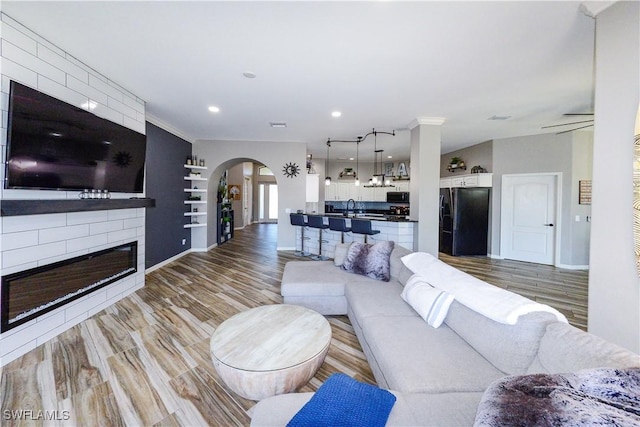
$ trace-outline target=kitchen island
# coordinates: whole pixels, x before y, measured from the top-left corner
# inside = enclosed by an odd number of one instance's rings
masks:
[[[351,218],[366,220],[370,220],[374,231],[379,229],[380,233],[372,236],[368,236],[368,243],[390,240],[395,242],[395,244],[413,250],[414,232],[414,227],[417,227],[417,221],[406,218],[405,217],[364,214],[351,214],[346,217],[342,214],[317,214],[309,213],[304,216],[322,216],[324,223],[328,225],[328,217],[345,218],[348,227],[350,227]],[[336,245],[341,242],[341,233],[327,229],[322,232],[323,242],[323,255],[333,259]],[[319,230],[311,227],[305,227],[305,234],[304,251],[313,254],[318,254],[319,246]],[[344,232],[344,239],[345,243],[353,241],[364,242],[364,235]],[[296,250],[300,250],[300,240],[302,227],[296,227]]]

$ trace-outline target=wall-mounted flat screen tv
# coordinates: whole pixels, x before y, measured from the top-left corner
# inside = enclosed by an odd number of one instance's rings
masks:
[[[140,133],[16,82],[11,81],[9,103],[5,189],[44,189],[67,190],[99,189],[114,192],[141,193],[144,189],[144,170],[146,143],[146,136]]]

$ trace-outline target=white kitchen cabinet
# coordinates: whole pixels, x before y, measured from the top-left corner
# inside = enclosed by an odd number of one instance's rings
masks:
[[[452,185],[452,179],[450,178],[441,178],[439,187],[442,188],[450,188]]]
[[[386,197],[387,191],[393,190],[393,188],[391,187],[383,187],[379,188],[374,188],[374,201],[379,201],[386,202]]]
[[[345,201],[351,198],[351,193],[352,193],[351,189],[354,185],[355,184],[345,183],[337,183],[337,200]]]
[[[359,200],[362,201],[373,201],[375,196],[374,194],[374,190],[376,190],[372,187],[369,187],[361,186],[359,193]]]
[[[396,186],[387,190],[391,191],[404,192],[409,192],[409,187],[410,185],[408,181],[400,182],[401,181],[396,181],[392,184]]]
[[[481,173],[477,174],[473,174],[463,175],[455,177],[449,178],[445,178],[440,180],[440,187],[443,188],[471,187],[492,187],[492,173]],[[443,181],[450,180],[449,186],[443,185]]]
[[[326,186],[327,185],[324,186],[325,194],[325,201],[334,201],[338,200],[337,198],[338,190],[337,183],[333,182],[330,185]]]
[[[361,192],[362,186],[357,186],[354,184],[350,184],[349,191],[349,199],[352,199],[356,201],[361,201]]]

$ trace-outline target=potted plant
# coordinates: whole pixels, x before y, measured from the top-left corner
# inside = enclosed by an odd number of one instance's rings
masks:
[[[451,168],[455,168],[461,165],[459,164],[464,161],[459,157],[452,157],[450,161],[450,164]]]
[[[226,200],[227,196],[227,186],[223,184],[219,184],[217,195],[218,203],[222,203]]]

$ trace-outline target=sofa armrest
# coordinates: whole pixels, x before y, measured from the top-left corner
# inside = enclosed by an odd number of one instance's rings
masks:
[[[594,335],[562,322],[555,322],[548,325],[540,343],[537,355],[526,373],[547,373],[554,374],[601,367],[623,368],[632,367],[640,367],[640,355],[634,353]]]

